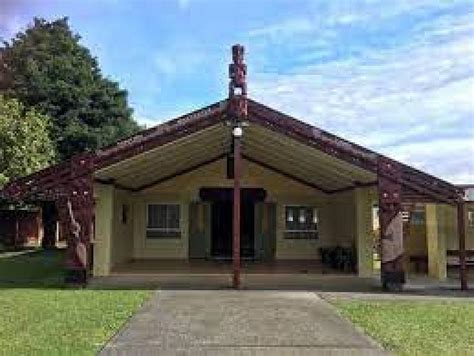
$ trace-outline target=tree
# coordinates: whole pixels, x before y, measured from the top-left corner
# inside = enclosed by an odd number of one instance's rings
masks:
[[[117,83],[103,77],[96,58],[92,57],[88,49],[80,44],[80,36],[72,32],[68,24],[68,19],[64,18],[49,22],[43,19],[35,18],[32,25],[24,32],[20,32],[9,42],[0,47],[0,92],[6,96],[18,98],[22,103],[50,117],[52,121],[51,136],[56,146],[60,158],[64,159],[76,153],[94,150],[136,132],[139,127],[131,117],[132,112],[127,103],[127,92],[120,89]]]
[[[11,179],[29,174],[41,169],[48,165],[54,160],[55,154],[55,149],[52,141],[49,136],[50,121],[48,117],[31,109],[26,109],[17,99],[7,99],[0,95],[0,187]]]

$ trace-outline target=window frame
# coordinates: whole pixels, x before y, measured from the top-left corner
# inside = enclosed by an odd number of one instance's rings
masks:
[[[181,217],[182,219],[181,204],[178,202],[147,202],[146,205],[146,210],[145,233],[145,239],[150,240],[174,240],[181,239],[182,235],[182,228]],[[149,227],[149,221],[150,213],[149,206],[178,206],[178,228],[171,228],[167,227],[163,228],[155,227]],[[163,234],[153,237],[149,237],[148,234],[149,231],[154,232],[161,233]],[[172,234],[175,233],[175,236],[171,236],[168,234]]]
[[[467,226],[470,228],[474,228],[474,210],[468,209],[467,210],[467,214],[466,212],[467,218]]]
[[[426,224],[426,211],[423,209],[416,209],[418,210],[414,210],[410,211],[410,213],[409,222],[410,226],[425,226]]]
[[[318,240],[319,236],[320,210],[318,206],[310,204],[283,204],[284,225],[283,236],[285,240],[296,240],[309,241]],[[287,208],[299,208],[297,209],[305,208],[309,208],[316,212],[317,222],[312,224],[314,224],[316,229],[287,229]],[[314,220],[314,212],[312,217]]]

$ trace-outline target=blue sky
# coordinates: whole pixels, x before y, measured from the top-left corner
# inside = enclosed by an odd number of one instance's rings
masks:
[[[74,0],[0,0],[0,37],[7,38],[25,27],[34,15],[50,19],[60,16],[69,16],[71,27],[83,37],[82,41],[99,60],[103,72],[129,91],[129,98],[137,120],[149,126],[221,99],[227,95],[227,65],[230,59],[230,46],[236,42],[245,44],[247,52],[249,95],[253,98],[339,135],[456,183],[474,183],[474,1],[375,1],[269,1],[170,0],[166,1]]]

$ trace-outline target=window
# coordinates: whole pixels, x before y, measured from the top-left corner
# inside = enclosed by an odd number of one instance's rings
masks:
[[[410,224],[413,225],[417,226],[421,226],[425,225],[425,212],[423,211],[417,210],[419,211],[414,210],[416,211],[412,211],[410,215]]]
[[[126,224],[128,223],[129,207],[127,204],[123,204],[122,206],[122,210],[121,219],[122,224]]]
[[[285,231],[284,235],[285,239],[318,239],[318,213],[316,208],[308,206],[285,206]]]
[[[467,212],[468,220],[468,226],[470,227],[474,227],[474,211],[470,210]]]
[[[372,231],[376,232],[377,231],[378,231],[380,226],[379,223],[379,208],[377,204],[373,205],[371,210],[372,220]]]
[[[168,239],[179,238],[181,237],[180,224],[180,206],[177,204],[149,204],[147,208],[147,216],[146,237],[149,239]]]

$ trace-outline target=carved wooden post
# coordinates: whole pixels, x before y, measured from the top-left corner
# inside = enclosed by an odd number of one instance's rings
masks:
[[[78,156],[71,159],[71,179],[67,186],[63,187],[63,193],[58,202],[58,208],[60,219],[67,237],[66,272],[66,281],[72,283],[86,284],[90,267],[90,257],[91,251],[90,244],[92,237],[93,197],[93,184],[92,180],[93,160],[87,156]]]
[[[244,61],[244,47],[240,45],[234,45],[232,48],[232,56],[233,62],[229,66],[229,75],[230,79],[229,88],[229,101],[228,114],[232,121],[233,149],[233,158],[234,162],[233,177],[234,181],[233,202],[233,288],[240,288],[240,222],[241,206],[240,202],[241,196],[240,181],[242,164],[241,153],[241,137],[243,133],[242,126],[242,122],[247,118],[247,93],[246,74],[247,70]]]
[[[379,158],[378,163],[378,183],[379,205],[379,214],[381,245],[381,256],[382,260],[381,271],[381,280],[384,289],[391,290],[400,290],[405,282],[405,274],[403,262],[404,253],[403,238],[402,204],[401,192],[401,170],[399,164],[386,158]]]
[[[41,210],[42,214],[43,228],[43,232],[42,247],[46,249],[50,249],[55,247],[56,243],[57,229],[57,211],[55,203],[50,201],[42,203],[42,208]]]

